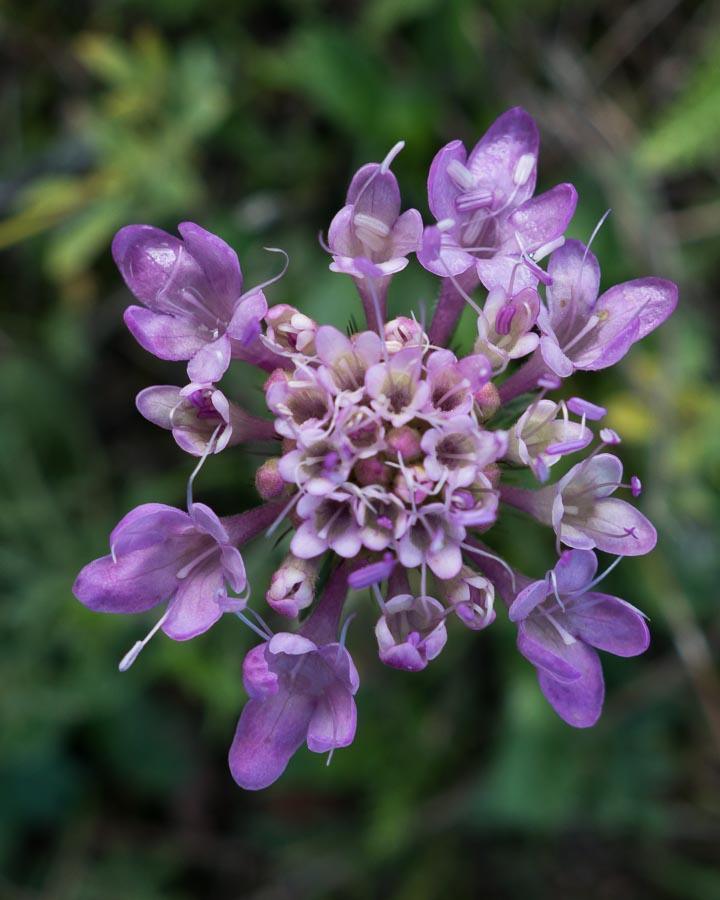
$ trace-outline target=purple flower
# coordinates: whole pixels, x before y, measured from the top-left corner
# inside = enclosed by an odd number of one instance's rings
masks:
[[[207,451],[212,440],[212,453],[218,453],[226,447],[250,440],[269,440],[276,437],[273,422],[252,416],[228,401],[224,394],[212,384],[191,384],[183,388],[167,385],[149,387],[140,392],[136,399],[137,408],[146,419],[161,427],[172,431],[173,437],[181,448],[192,455],[201,456]]]
[[[345,205],[332,220],[328,235],[329,250],[334,255],[330,270],[351,275],[360,295],[367,320],[373,329],[378,331],[384,326],[387,292],[391,276],[407,267],[409,254],[417,251],[420,245],[423,225],[420,213],[413,208],[402,213],[399,186],[390,166],[395,156],[404,146],[402,142],[395,146],[381,164],[372,163],[364,166],[353,177],[348,192]]]
[[[610,496],[621,484],[623,468],[620,460],[612,454],[603,453],[589,458],[573,467],[558,483],[535,491],[503,486],[501,494],[502,500],[526,511],[554,529],[559,541],[572,548],[587,550],[594,548],[607,552],[627,556],[645,555],[654,548],[657,538],[655,529],[646,517],[627,502]]]
[[[514,463],[528,465],[539,481],[546,481],[549,476],[548,470],[567,453],[583,449],[592,441],[592,432],[582,423],[572,422],[566,418],[558,418],[558,414],[562,409],[561,405],[550,400],[543,399],[528,407],[509,433],[507,458]]]
[[[292,756],[305,740],[310,751],[321,753],[351,745],[356,730],[356,709],[353,697],[359,686],[358,675],[349,653],[338,642],[319,645],[300,634],[277,633],[270,641],[255,648],[246,656],[243,667],[243,682],[250,699],[243,709],[229,755],[230,768],[235,781],[245,789],[258,790],[269,786],[282,774]]]
[[[110,535],[111,554],[91,562],[79,574],[73,587],[74,594],[83,604],[96,611],[118,613],[137,613],[146,611],[167,600],[168,606],[161,629],[174,640],[186,640],[204,632],[218,620],[224,611],[241,609],[247,603],[244,598],[228,598],[227,583],[237,593],[246,591],[247,583],[244,564],[237,546],[271,523],[278,510],[270,505],[222,520],[208,507],[200,503],[193,504],[188,513],[166,505],[152,503],[142,505],[126,515]]]
[[[132,225],[119,230],[112,244],[113,257],[127,285],[144,307],[130,306],[125,313],[125,322],[140,344],[154,355],[166,360],[189,360],[188,373],[192,382],[211,383],[219,380],[226,370],[231,358],[249,358],[263,365],[262,358],[247,351],[260,333],[260,323],[267,310],[267,303],[261,290],[243,295],[241,270],[235,253],[222,239],[187,221],[177,226],[183,241],[153,226]],[[266,366],[273,368],[272,361],[266,360]]]
[[[549,369],[561,377],[568,377],[575,369],[596,371],[615,364],[626,354],[631,345],[645,336],[665,321],[676,307],[678,295],[677,286],[661,278],[643,278],[616,285],[598,297],[600,270],[597,258],[580,241],[571,240],[551,255],[548,271],[553,281],[547,288],[547,315],[539,320],[544,333],[540,343],[542,358]]]
[[[536,198],[532,197],[535,188],[539,140],[535,122],[523,109],[515,108],[501,115],[491,126],[469,155],[461,141],[451,142],[436,155],[431,167],[428,182],[429,206],[441,226],[436,237],[433,231],[417,256],[424,267],[441,277],[458,276],[473,267],[487,288],[499,285],[509,288],[512,270],[522,258],[528,257],[561,237],[574,211],[577,198],[572,185],[563,184]]]
[[[368,260],[380,269],[383,275],[391,275],[404,269],[408,263],[407,256],[418,249],[423,228],[421,214],[414,208],[400,214],[401,200],[397,179],[388,167],[403,145],[398,144],[382,164],[371,163],[363,166],[352,179],[346,199],[346,206],[336,214],[330,226],[328,241],[334,259],[330,266],[333,271],[346,273],[360,279],[365,278],[364,267],[358,267],[357,259]]]
[[[441,603],[431,597],[424,596],[416,597],[410,594],[402,594],[393,597],[384,603],[382,613],[375,630],[380,658],[386,665],[408,671],[420,671],[441,652],[447,640],[445,621],[445,611]]]
[[[642,614],[621,599],[592,591],[598,562],[594,553],[586,550],[571,550],[563,553],[555,567],[544,580],[533,582],[518,594],[509,611],[511,621],[518,623],[518,649],[536,668],[541,689],[557,713],[567,722],[576,727],[591,727],[600,716],[604,695],[604,682],[596,648],[623,657],[638,655],[648,649],[649,632]]]

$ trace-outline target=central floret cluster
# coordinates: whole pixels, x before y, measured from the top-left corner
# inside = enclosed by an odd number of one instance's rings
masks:
[[[606,409],[578,397],[550,398],[576,370],[597,371],[612,365],[671,314],[678,300],[675,285],[658,278],[641,278],[600,291],[600,265],[587,244],[563,236],[578,201],[573,185],[561,184],[535,197],[538,137],[534,121],[522,109],[501,115],[469,154],[458,140],[439,151],[430,169],[427,200],[437,222],[426,227],[418,210],[401,211],[400,189],[390,166],[403,144],[357,172],[327,234],[332,271],[354,279],[368,329],[347,335],[287,304],[268,305],[261,285],[244,292],[238,257],[222,239],[191,223],[180,224],[181,239],[146,224],[124,227],[112,243],[116,264],[139,303],[126,311],[125,322],[142,346],[162,359],[187,361],[188,384],[148,386],[136,399],[141,414],[172,434],[181,449],[201,459],[189,482],[187,511],[149,502],[127,514],[111,534],[111,553],[85,566],[73,587],[79,600],[99,612],[142,612],[167,601],[167,609],[145,640],[137,642],[120,666],[126,670],[157,629],[180,641],[207,631],[225,612],[236,615],[263,640],[245,657],[243,679],[248,698],[230,752],[230,768],[238,784],[254,790],[273,783],[303,741],[317,753],[349,745],[354,738],[359,677],[346,647],[348,591],[368,590],[380,612],[374,629],[381,661],[396,668],[418,672],[443,650],[449,619],[479,632],[494,621],[497,595],[518,629],[518,649],[536,668],[542,693],[561,717],[578,728],[593,725],[602,710],[604,684],[597,649],[628,657],[644,651],[650,637],[642,614],[628,603],[594,589],[622,557],[648,553],[657,542],[654,527],[636,507],[612,495],[622,487],[639,497],[639,478],[623,483],[622,462],[606,449],[621,443],[615,431],[602,427],[596,447],[551,484],[551,469],[566,456],[587,450]],[[207,457],[252,440],[268,457],[255,475],[261,506],[223,518],[192,498],[193,479]],[[514,507],[554,530],[558,559],[539,580],[521,573],[484,542],[504,507]],[[250,587],[239,548],[276,530],[289,547],[265,594],[270,610],[297,621],[295,629],[274,631],[249,603]],[[441,278],[439,299],[428,327],[413,317],[386,318],[388,287],[415,254],[423,267]],[[249,362],[266,372],[265,397],[273,420],[256,417],[226,397],[218,385],[233,360]],[[477,338],[465,354],[446,349],[465,304],[476,313]],[[617,556],[599,577],[596,550]]]
[[[483,429],[475,399],[490,379],[490,367],[484,355],[471,355],[459,361],[449,350],[432,349],[423,330],[412,318],[389,321],[382,336],[368,331],[348,337],[328,325],[316,328],[302,354],[293,354],[293,373],[278,372],[267,389],[267,404],[276,417],[276,430],[284,437],[284,452],[276,466],[282,479],[297,488],[295,512],[300,523],[291,541],[291,552],[301,559],[314,559],[329,549],[346,559],[366,557],[369,564],[384,559],[388,576],[396,559],[404,568],[428,567],[439,580],[457,577],[462,567],[461,547],[468,526],[487,527],[497,518],[496,462],[507,450],[507,433]]]

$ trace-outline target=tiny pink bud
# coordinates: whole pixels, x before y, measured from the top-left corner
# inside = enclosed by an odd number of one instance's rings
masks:
[[[290,376],[289,373],[279,367],[272,372],[265,382],[263,388],[264,392],[267,392],[272,385],[279,382],[286,382],[290,380]]]
[[[473,396],[481,415],[483,421],[487,421],[494,416],[501,406],[501,402],[498,389],[492,382],[488,382],[475,392]]]
[[[380,484],[384,485],[389,484],[394,475],[394,470],[385,465],[382,458],[373,457],[358,460],[354,466],[353,473],[357,482],[361,485],[365,486],[373,484]]]
[[[272,458],[267,460],[261,465],[256,474],[255,482],[257,491],[263,500],[271,500],[279,498],[282,494],[286,486],[286,483],[279,473],[278,468],[279,458]]]
[[[421,440],[421,435],[417,430],[409,426],[406,425],[390,429],[386,436],[388,448],[396,457],[402,456],[403,462],[411,462],[417,459],[422,455]]]

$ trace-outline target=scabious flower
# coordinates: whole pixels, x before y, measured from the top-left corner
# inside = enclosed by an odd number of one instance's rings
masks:
[[[130,306],[125,321],[142,345],[161,359],[188,360],[188,386],[149,386],[136,399],[141,414],[171,433],[183,451],[201,458],[189,481],[187,511],[150,503],[128,514],[111,534],[111,553],[83,568],[74,587],[80,601],[95,611],[137,613],[168,603],[156,627],[178,641],[199,635],[229,611],[262,639],[244,658],[243,681],[248,696],[230,752],[230,769],[238,785],[254,791],[274,783],[303,742],[316,753],[349,746],[355,734],[358,675],[346,646],[349,605],[369,594],[380,613],[376,622],[358,607],[359,622],[375,630],[380,660],[390,667],[418,673],[433,662],[458,627],[480,632],[494,623],[499,598],[518,627],[518,650],[536,667],[541,690],[558,714],[571,725],[584,728],[597,721],[605,694],[597,649],[628,657],[646,649],[649,633],[641,613],[621,599],[597,592],[597,550],[620,558],[648,553],[657,542],[654,527],[634,504],[613,494],[626,488],[635,500],[642,488],[636,475],[624,484],[615,431],[593,428],[607,410],[580,397],[550,397],[575,370],[597,371],[614,363],[672,312],[677,300],[676,286],[659,278],[642,278],[600,291],[600,266],[586,245],[563,238],[578,196],[567,183],[534,197],[539,136],[528,113],[518,108],[501,115],[470,153],[456,140],[437,153],[428,180],[429,205],[438,222],[424,228],[417,210],[401,211],[400,188],[390,166],[403,144],[396,145],[382,163],[363,166],[352,179],[345,205],[329,226],[330,270],[354,278],[368,327],[347,335],[286,303],[268,306],[262,285],[244,293],[237,257],[223,240],[188,222],[179,226],[181,240],[150,226],[130,226],[117,234],[112,252],[127,284],[143,306]],[[252,441],[268,450],[255,475],[260,505],[222,518],[192,498],[192,481],[207,458]],[[493,528],[508,506],[522,511],[555,532],[558,559],[538,581],[492,550]],[[439,300],[429,325],[409,314],[386,321],[389,282],[409,264],[412,254],[441,280]],[[261,593],[279,628],[274,632],[251,600],[240,548],[253,538],[277,533],[287,555]],[[218,384],[233,359],[248,360],[266,371],[266,418],[251,415]],[[459,314],[467,302],[477,317],[477,338],[472,348],[448,348]],[[148,639],[138,642],[120,664],[125,670]]]

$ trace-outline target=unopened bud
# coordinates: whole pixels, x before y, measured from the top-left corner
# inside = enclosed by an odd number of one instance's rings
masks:
[[[355,464],[353,469],[353,473],[358,483],[364,486],[375,484],[388,485],[394,476],[394,471],[391,467],[387,466],[382,458],[376,457],[371,457],[358,460]]]
[[[270,586],[266,596],[267,603],[277,612],[289,616],[297,616],[301,609],[307,608],[312,602],[320,563],[320,557],[310,560],[300,559],[293,554],[289,553],[278,570],[272,576]]]
[[[263,389],[265,394],[273,384],[280,382],[288,383],[291,374],[280,368],[273,371],[264,383]]]
[[[386,441],[389,449],[394,456],[398,457],[402,456],[403,462],[412,462],[419,458],[422,454],[421,441],[421,435],[417,430],[409,426],[406,425],[390,429],[386,436]]]
[[[279,498],[282,494],[286,486],[286,483],[279,473],[278,468],[279,459],[275,457],[267,460],[261,465],[256,474],[255,482],[257,491],[263,500],[273,500]]]
[[[488,382],[475,392],[473,396],[480,413],[482,420],[486,421],[493,417],[501,406],[501,402],[498,389],[492,382]]]

